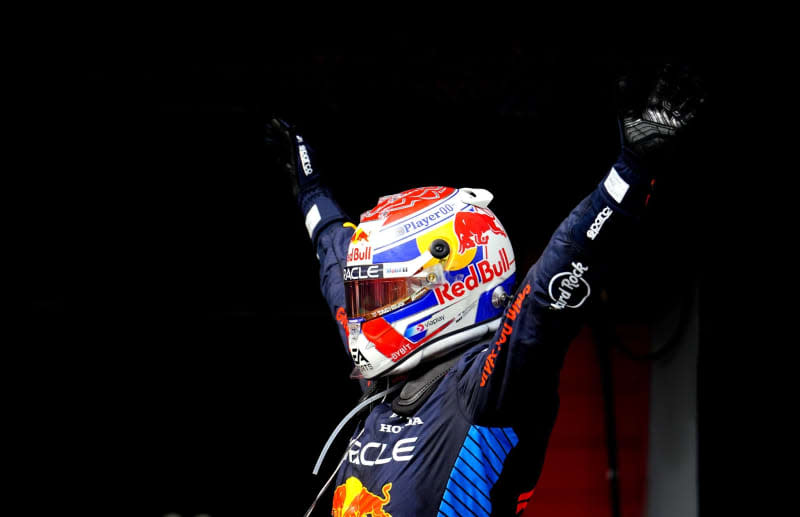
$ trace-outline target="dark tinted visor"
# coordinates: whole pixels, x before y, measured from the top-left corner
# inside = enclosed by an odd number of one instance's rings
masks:
[[[444,274],[440,264],[436,264],[412,276],[407,276],[391,278],[369,278],[366,270],[358,271],[346,276],[352,279],[344,281],[347,317],[351,319],[358,318],[371,319],[382,315],[418,299],[432,288],[444,282]],[[389,267],[384,265],[385,271],[390,271]]]
[[[376,279],[345,281],[346,310],[348,318],[365,318],[369,319],[378,315],[373,313],[385,307],[390,307],[403,301],[410,297],[408,278],[395,278],[391,279]]]

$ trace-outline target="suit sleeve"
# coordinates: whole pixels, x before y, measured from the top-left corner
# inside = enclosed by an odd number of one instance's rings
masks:
[[[353,233],[353,229],[343,227],[341,222],[330,225],[320,232],[317,244],[317,253],[320,263],[320,289],[326,301],[331,314],[336,320],[340,337],[349,355],[347,334],[348,336],[347,318],[345,310],[345,297],[343,277],[343,269],[346,264],[346,257],[349,241]]]
[[[557,411],[559,374],[569,345],[582,327],[591,298],[597,294],[616,258],[630,249],[629,242],[633,240],[649,195],[649,181],[633,171],[638,169],[632,157],[623,154],[593,192],[583,199],[557,228],[539,259],[525,275],[504,315],[500,326],[487,347],[466,357],[458,373],[463,410],[479,425],[514,425],[531,414],[540,414],[553,421]]]
[[[320,264],[319,276],[320,288],[331,315],[336,321],[342,345],[349,357],[348,342],[348,333],[343,276],[349,242],[354,230],[342,226],[349,218],[334,200],[329,190],[323,187],[318,187],[310,191],[301,192],[298,198],[298,204],[304,217],[308,233]]]

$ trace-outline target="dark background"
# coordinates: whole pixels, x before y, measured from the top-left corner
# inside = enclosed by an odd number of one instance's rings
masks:
[[[359,392],[347,378],[350,367],[317,286],[317,264],[286,179],[270,164],[263,142],[265,124],[274,112],[295,123],[315,151],[314,164],[354,221],[381,196],[417,186],[440,184],[488,188],[496,195],[492,207],[511,237],[521,272],[532,265],[562,217],[603,178],[619,150],[613,95],[616,76],[627,71],[650,77],[664,60],[689,62],[702,71],[712,96],[673,171],[660,181],[648,228],[626,254],[608,292],[614,320],[621,323],[645,323],[681,302],[696,284],[701,296],[701,360],[715,328],[714,241],[709,229],[717,215],[712,203],[726,154],[721,137],[722,86],[728,55],[718,46],[604,52],[536,42],[515,34],[392,30],[343,35],[334,29],[299,38],[294,30],[275,30],[242,44],[209,33],[197,38],[74,34],[44,60],[29,63],[31,109],[21,133],[29,146],[21,188],[19,221],[24,339],[10,368],[16,373],[12,397],[22,423],[19,478],[23,485],[46,486],[47,497],[30,497],[30,504],[152,515],[168,513],[225,515],[268,514],[281,507],[300,515],[323,482],[309,473],[330,431],[355,403]]]

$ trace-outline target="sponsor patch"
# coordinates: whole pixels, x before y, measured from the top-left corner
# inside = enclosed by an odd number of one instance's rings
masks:
[[[441,221],[451,215],[452,215],[455,210],[454,206],[450,204],[444,204],[436,210],[423,216],[404,223],[398,232],[401,235],[410,233],[416,230],[425,229]]]
[[[579,262],[572,262],[573,271],[559,273],[553,276],[550,281],[548,288],[549,295],[553,301],[550,306],[555,309],[573,308],[577,308],[581,306],[589,296],[591,291],[589,284],[583,277],[584,273],[590,268]]]
[[[381,489],[380,495],[374,494],[367,489],[358,478],[350,476],[342,485],[337,486],[334,491],[331,515],[335,517],[354,516],[390,517],[389,513],[384,510],[384,506],[390,503],[391,497],[390,493],[392,486],[391,482],[384,484]]]
[[[445,314],[442,312],[428,319],[410,324],[405,332],[405,336],[413,341],[419,340],[425,336],[430,329],[445,321]]]
[[[408,265],[400,263],[396,264],[353,265],[343,268],[343,280],[347,281],[386,278],[400,278],[408,276],[410,270]]]
[[[302,167],[305,175],[308,176],[312,174],[313,172],[309,155],[306,146],[303,141],[302,137],[298,135],[297,137],[298,145],[299,143],[298,150]]]
[[[373,369],[373,367],[366,357],[363,354],[359,348],[353,347],[351,350],[351,356],[354,363],[359,369],[362,373],[367,372]]]
[[[372,262],[372,249],[371,245],[366,247],[354,247],[349,251],[346,259],[348,263],[357,262]]]
[[[369,242],[369,234],[361,228],[356,228],[350,242],[356,243],[359,242]]]
[[[460,297],[475,289],[480,285],[490,282],[497,277],[500,277],[509,271],[511,264],[509,260],[505,249],[500,249],[500,261],[492,263],[485,259],[468,266],[468,270],[469,274],[461,281],[457,281],[450,283],[446,283],[438,287],[434,290],[438,303],[442,304]]]
[[[469,249],[476,247],[478,245],[484,245],[488,243],[489,237],[485,234],[490,233],[506,236],[506,234],[499,226],[496,218],[487,211],[481,211],[477,210],[474,212],[461,212],[455,216],[454,228],[459,244],[458,254],[463,254]]]
[[[305,225],[308,232],[309,236],[313,236],[313,232],[317,225],[321,220],[321,215],[318,207],[315,203],[307,214],[305,220]]]
[[[353,464],[367,466],[371,466],[380,465],[392,462],[408,462],[414,457],[415,443],[419,437],[412,437],[398,440],[392,447],[390,444],[375,442],[369,442],[362,445],[359,441],[354,441],[352,446],[348,451],[348,461]]]
[[[356,265],[354,266],[349,266],[344,268],[343,273],[343,281],[361,280],[382,278],[383,274],[383,265]]]
[[[514,302],[508,309],[499,338],[495,341],[484,362],[480,387],[485,387],[489,378],[494,372],[498,356],[502,351],[504,345],[513,331],[514,322],[521,311],[522,305],[526,297],[530,294],[531,290],[530,284],[526,284],[524,288],[520,290]]]
[[[409,275],[410,271],[408,265],[402,264],[383,264],[383,278],[388,278],[405,277]]]
[[[605,181],[604,186],[609,195],[618,203],[621,203],[630,186],[618,173],[613,166]]]
[[[603,210],[599,212],[596,218],[586,234],[589,239],[594,240],[599,233],[603,225],[611,215],[612,215],[613,211],[610,207],[606,206]]]
[[[422,425],[425,423],[418,417],[399,417],[399,414],[397,417],[406,419],[406,423],[403,425],[397,425],[382,423],[381,422],[379,432],[386,432],[394,434],[398,434],[403,431],[405,427]]]

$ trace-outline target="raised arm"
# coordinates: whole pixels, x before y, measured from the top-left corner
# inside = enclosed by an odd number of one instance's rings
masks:
[[[267,128],[267,143],[276,154],[276,158],[290,179],[292,192],[296,199],[317,257],[320,263],[320,286],[332,316],[336,318],[341,339],[346,349],[347,341],[347,319],[344,313],[345,298],[342,272],[345,266],[349,241],[353,233],[353,228],[343,226],[349,219],[333,198],[330,191],[322,182],[319,172],[312,167],[312,151],[301,135],[298,135],[295,127],[280,119],[273,118]]]
[[[556,230],[540,258],[522,279],[500,326],[488,348],[473,352],[474,362],[462,364],[460,384],[464,409],[479,423],[495,425],[511,425],[530,415],[532,407],[538,407],[538,414],[555,415],[558,403],[557,390],[560,370],[568,347],[584,323],[589,302],[606,280],[609,269],[627,251],[649,202],[658,161],[663,159],[675,142],[675,138],[693,117],[703,98],[699,84],[683,69],[668,67],[662,73],[646,102],[641,103],[638,112],[627,108],[620,120],[621,154],[594,191],[581,201]]]

